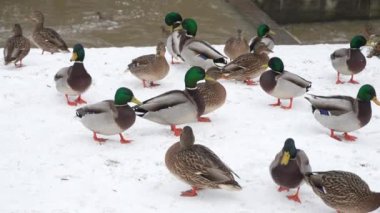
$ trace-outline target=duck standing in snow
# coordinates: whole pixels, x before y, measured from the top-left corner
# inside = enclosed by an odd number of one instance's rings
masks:
[[[226,41],[224,49],[224,53],[232,60],[233,60],[239,56],[246,53],[249,53],[250,51],[248,43],[244,37],[242,35],[242,31],[243,30],[239,29],[237,31],[237,36],[231,37]]]
[[[280,106],[284,109],[292,109],[293,98],[296,97],[301,96],[306,93],[311,86],[311,82],[306,80],[299,76],[290,72],[284,70],[284,66],[282,61],[279,57],[274,57],[269,60],[268,64],[271,70],[265,72],[261,75],[259,80],[261,88],[267,93],[277,98],[277,103],[270,105],[273,106]],[[289,106],[281,106],[280,99],[290,99],[290,103]]]
[[[234,175],[238,177],[215,153],[205,146],[197,144],[194,145],[195,138],[191,127],[185,126],[180,137],[180,141],[172,145],[167,151],[165,157],[165,162],[166,166],[170,172],[183,181],[191,185],[192,189],[181,193],[181,196],[186,196],[190,197],[197,196],[197,190],[208,188],[213,189],[223,189],[237,191],[242,189],[240,185],[234,180]]]
[[[197,86],[197,82],[205,78],[205,71],[200,67],[191,67],[187,72],[185,76],[185,85],[186,89],[184,91],[178,90],[172,90],[147,100],[140,105],[133,107],[137,115],[148,120],[165,125],[170,125],[172,130],[176,136],[180,135],[182,130],[180,128],[176,128],[176,125],[199,121],[203,121],[199,118],[204,112],[205,108],[205,104]]]
[[[340,84],[345,83],[340,80],[340,74],[347,75],[351,75],[351,79],[347,82],[357,84],[359,83],[353,79],[354,75],[360,73],[365,68],[366,64],[366,58],[362,53],[360,49],[362,46],[366,45],[367,41],[363,36],[359,35],[354,37],[353,37],[350,43],[350,48],[342,48],[334,51],[330,56],[331,61],[334,68],[337,72],[337,77],[336,84]]]
[[[195,38],[197,30],[197,25],[194,19],[186,19],[182,22],[182,26],[184,31],[180,32],[180,37],[179,50],[181,58],[188,64],[191,66],[197,66],[201,67],[206,70],[217,65],[225,65],[227,62],[226,57],[214,48],[208,42],[201,40]]]
[[[168,37],[167,39],[166,46],[168,51],[172,57],[172,59],[171,63],[174,64],[174,59],[179,60],[180,60],[179,55],[180,54],[179,49],[179,31],[181,28],[182,18],[180,14],[176,12],[169,12],[165,17],[165,22],[167,26],[171,27],[171,32]]]
[[[29,53],[30,49],[30,43],[29,39],[25,38],[23,35],[21,26],[19,24],[15,24],[13,28],[13,31],[14,35],[7,40],[3,51],[4,55],[4,64],[6,65],[12,62],[14,62],[14,63],[16,67],[21,67],[22,65],[22,59]],[[19,62],[19,64],[16,63]]]
[[[297,202],[301,203],[298,195],[299,193],[300,186],[303,182],[304,178],[304,174],[311,171],[311,167],[309,163],[309,159],[304,151],[295,147],[294,139],[288,138],[285,142],[283,147],[281,151],[277,154],[275,158],[272,162],[270,166],[270,173],[274,182],[280,186],[278,190],[279,192],[284,191],[289,191],[290,188],[297,188],[297,192],[293,195],[287,196],[289,200],[293,200]]]
[[[134,124],[136,117],[135,113],[132,108],[127,104],[130,102],[137,104],[141,104],[141,102],[136,98],[131,90],[127,88],[121,87],[116,91],[115,95],[114,100],[107,100],[97,103],[85,106],[76,110],[76,114],[80,119],[83,125],[87,128],[93,131],[93,139],[98,142],[105,142],[106,139],[97,137],[97,134],[112,135],[119,134],[120,138],[120,143],[130,143],[131,141],[124,138],[122,132],[130,128]]]
[[[325,204],[338,211],[336,212],[361,213],[372,212],[380,207],[380,193],[371,191],[367,183],[354,173],[342,171],[327,171],[325,172],[318,172],[306,173],[305,178],[306,182],[311,186],[315,194],[321,198]]]
[[[254,52],[258,49],[258,45],[261,43],[263,43],[268,49],[273,50],[275,44],[272,35],[275,35],[275,33],[270,29],[268,25],[264,24],[260,24],[257,29],[257,36],[253,37],[249,42],[250,52]]]
[[[225,103],[226,99],[226,90],[222,84],[217,81],[218,79],[222,78],[222,75],[218,67],[213,67],[209,69],[206,72],[205,82],[198,83],[198,88],[200,93],[204,100],[205,105],[205,109],[203,115],[205,115],[214,111],[219,108]],[[206,121],[208,120],[211,121],[209,118],[205,117],[200,117],[198,120],[200,119]]]
[[[356,99],[349,96],[321,96],[313,95],[305,98],[312,104],[312,111],[316,120],[325,127],[330,129],[330,137],[331,137],[341,142],[341,139],[333,133],[336,131],[343,132],[344,139],[350,141],[354,141],[358,138],[347,133],[361,128],[368,124],[372,116],[371,101],[380,106],[380,102],[377,98],[375,89],[370,85],[366,84],[359,89]]]
[[[81,98],[81,94],[85,92],[90,86],[92,81],[91,77],[84,67],[83,62],[85,55],[84,47],[80,44],[76,44],[73,48],[73,53],[70,61],[74,61],[74,64],[72,66],[63,68],[58,71],[54,78],[56,85],[57,90],[65,95],[68,105],[72,106],[76,106],[77,104],[81,104],[88,103]],[[75,101],[70,101],[68,96],[79,96]]]
[[[53,29],[44,27],[44,15],[39,11],[34,11],[31,17],[31,18],[35,23],[34,29],[33,31],[32,40],[36,46],[42,49],[42,54],[46,51],[52,53],[52,54],[58,52],[62,51],[65,52],[69,52],[68,48],[65,42],[57,32]]]
[[[262,42],[254,53],[248,53],[241,55],[232,61],[222,68],[223,78],[228,79],[242,81],[248,85],[256,85],[257,83],[251,80],[261,75],[265,71],[268,66],[269,59],[268,54],[272,51],[266,47]]]
[[[128,66],[128,68],[133,75],[142,80],[144,88],[147,87],[146,82],[148,80],[150,88],[151,87],[160,85],[153,82],[162,79],[168,75],[169,69],[169,65],[166,60],[165,55],[166,50],[164,42],[158,42],[156,50],[156,54],[144,55],[132,60],[132,61]]]

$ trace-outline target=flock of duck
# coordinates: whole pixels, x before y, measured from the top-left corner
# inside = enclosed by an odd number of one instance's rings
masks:
[[[175,126],[195,122],[210,122],[209,118],[202,116],[216,110],[224,104],[226,99],[226,89],[216,80],[223,79],[240,81],[248,85],[259,84],[265,92],[278,100],[271,106],[280,106],[284,109],[291,109],[293,98],[303,96],[311,86],[311,82],[285,69],[282,60],[277,57],[269,58],[268,54],[272,52],[274,45],[273,33],[267,25],[263,24],[258,27],[256,36],[247,42],[241,30],[237,30],[237,36],[229,38],[226,42],[224,52],[228,58],[214,48],[207,42],[196,38],[197,24],[195,20],[190,18],[183,19],[178,12],[169,12],[165,18],[165,23],[171,28],[166,44],[160,41],[157,45],[156,54],[146,55],[133,59],[127,69],[142,82],[144,87],[153,87],[168,74],[170,67],[165,58],[166,48],[172,56],[172,64],[182,61],[192,66],[185,74],[185,90],[173,90],[140,102],[129,88],[121,87],[116,91],[114,99],[87,105],[76,110],[76,114],[80,119],[84,126],[93,132],[93,140],[105,143],[105,138],[101,138],[96,134],[109,135],[119,134],[121,143],[130,143],[121,133],[133,125],[137,116],[161,124],[170,126],[175,136],[180,136],[180,140],[168,149],[164,160],[169,171],[192,187],[189,191],[182,192],[181,196],[196,196],[198,190],[206,188],[220,188],[230,190],[242,190],[234,176],[238,176],[212,151],[203,145],[194,144],[195,138],[191,127],[187,126],[181,129]],[[301,202],[298,196],[300,186],[305,180],[315,193],[329,206],[340,212],[370,212],[380,207],[380,193],[372,192],[367,184],[358,176],[350,172],[338,171],[312,172],[307,155],[303,150],[296,148],[294,140],[290,138],[285,141],[283,148],[278,152],[270,166],[270,173],[275,183],[279,185],[278,191],[297,189],[296,194],[287,197],[297,202]],[[310,95],[306,98],[311,104],[313,114],[316,120],[330,130],[330,136],[337,140],[354,141],[357,137],[347,134],[364,126],[371,120],[371,101],[379,105],[375,90],[371,85],[365,84],[359,90],[356,98],[345,96],[326,96]],[[73,106],[86,103],[81,96],[91,86],[92,78],[83,65],[85,50],[81,44],[74,44],[71,60],[75,63],[71,66],[60,69],[54,77],[57,91],[65,95],[68,105]],[[341,84],[340,74],[351,76],[349,83],[358,84],[352,77],[365,69],[366,59],[359,49],[367,43],[366,38],[360,35],[352,38],[349,48],[338,49],[331,54],[332,65],[337,71],[336,84]],[[35,23],[32,39],[33,43],[44,51],[52,53],[63,51],[69,52],[66,44],[59,34],[51,28],[44,27],[44,15],[39,11],[34,11],[31,18]],[[22,35],[22,30],[19,24],[15,24],[13,29],[14,35],[7,40],[4,50],[4,64],[14,63],[16,67],[22,67],[22,59],[29,54],[30,41]],[[281,106],[281,99],[290,99],[290,105]],[[343,132],[343,138],[336,135],[335,131]],[[133,107],[129,106],[129,102],[136,103]],[[259,82],[254,81],[259,76]]]

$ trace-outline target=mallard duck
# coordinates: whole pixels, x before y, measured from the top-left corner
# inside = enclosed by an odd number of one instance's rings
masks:
[[[300,96],[306,93],[311,86],[311,82],[306,80],[299,76],[290,72],[284,70],[284,66],[282,60],[276,57],[274,57],[269,60],[268,64],[271,70],[265,72],[261,75],[259,80],[261,88],[267,93],[277,98],[277,103],[270,105],[273,106],[280,106],[284,109],[292,109],[293,98]],[[281,106],[280,99],[290,99],[290,103],[289,106]]]
[[[134,110],[127,104],[130,102],[141,104],[141,102],[135,98],[133,92],[127,88],[121,87],[116,91],[115,95],[114,100],[106,100],[93,104],[85,106],[76,110],[76,114],[80,119],[83,125],[87,128],[93,131],[93,140],[100,142],[105,142],[106,139],[97,137],[97,134],[112,135],[119,134],[121,143],[130,143],[131,141],[124,138],[121,133],[129,128],[134,124],[136,116]]]
[[[31,17],[31,19],[35,22],[35,26],[33,31],[32,40],[36,46],[42,49],[42,54],[46,51],[52,53],[63,51],[65,52],[69,52],[68,48],[65,42],[57,32],[53,29],[44,27],[44,15],[39,11],[34,11]]]
[[[366,64],[366,60],[365,56],[361,53],[360,47],[366,45],[366,40],[363,36],[359,35],[352,38],[350,44],[350,48],[342,48],[334,51],[330,56],[331,61],[334,68],[337,72],[337,79],[336,84],[340,84],[344,83],[340,79],[340,74],[351,75],[351,79],[347,82],[357,84],[359,83],[357,81],[353,80],[353,76],[361,72],[365,68]]]
[[[268,66],[269,59],[268,54],[272,51],[263,44],[262,43],[254,53],[248,53],[241,55],[237,58],[230,62],[222,68],[223,77],[227,79],[232,79],[245,82],[248,85],[256,85],[256,83],[252,80],[262,74],[261,73],[265,71]]]
[[[260,24],[257,29],[257,36],[253,37],[249,42],[250,52],[258,51],[257,50],[258,46],[260,43],[264,43],[267,47],[268,49],[273,50],[275,44],[272,36],[276,34],[270,29],[268,25],[264,24]]]
[[[179,36],[178,32],[181,28],[182,18],[180,14],[176,12],[169,12],[165,17],[165,22],[167,26],[171,27],[171,33],[168,37],[167,40],[166,45],[168,52],[171,54],[172,58],[171,64],[175,64],[174,59],[178,60],[181,59],[177,56],[180,54],[179,49]]]
[[[246,40],[242,35],[242,31],[243,30],[239,29],[237,31],[237,36],[235,37],[231,37],[226,41],[224,49],[224,53],[232,60],[233,60],[239,56],[246,53],[249,53],[250,51],[248,43]]]
[[[305,178],[306,182],[311,186],[315,194],[321,198],[325,204],[333,208],[339,212],[356,213],[365,213],[374,211],[380,207],[380,193],[372,192],[366,182],[357,175],[353,173],[344,171],[327,171],[325,172],[318,172],[306,173]]]
[[[172,145],[167,151],[165,157],[165,162],[166,166],[170,172],[183,181],[191,185],[192,189],[181,193],[181,196],[191,196],[189,197],[197,196],[197,191],[204,188],[232,190],[236,191],[242,189],[240,185],[234,180],[234,175],[238,177],[238,175],[231,170],[215,153],[205,146],[198,144],[194,145],[195,138],[191,127],[185,126],[180,137],[180,141]]]
[[[372,114],[370,100],[371,101],[380,106],[380,102],[377,98],[375,89],[370,85],[366,84],[359,89],[356,100],[349,96],[321,96],[313,95],[305,98],[312,104],[312,111],[316,120],[325,127],[330,129],[330,137],[340,141],[342,140],[334,134],[334,131],[344,132],[344,139],[350,141],[355,141],[356,137],[347,133],[361,128],[368,124],[371,118]]]
[[[198,89],[205,102],[205,109],[203,115],[205,115],[216,110],[224,104],[226,99],[226,91],[223,85],[216,80],[221,79],[222,75],[219,68],[215,67],[212,67],[206,71],[206,76],[205,78],[206,82],[198,83]],[[210,119],[206,117],[201,117],[197,119],[199,120],[210,121]]]
[[[141,56],[132,60],[128,67],[131,73],[138,78],[143,81],[144,88],[147,87],[146,81],[150,82],[151,87],[160,85],[153,82],[164,78],[168,74],[169,70],[169,65],[166,60],[165,55],[166,50],[165,49],[165,44],[162,42],[158,42],[156,50],[156,54],[153,54]]]
[[[22,29],[20,25],[19,24],[15,24],[13,28],[13,31],[14,35],[7,40],[3,51],[4,55],[4,61],[5,65],[10,64],[8,63],[14,62],[15,66],[17,67],[21,67],[22,65],[22,59],[29,53],[30,49],[30,43],[29,39],[25,38],[22,33]],[[19,62],[18,66],[17,62]]]
[[[286,190],[287,192],[291,188],[297,188],[297,192],[293,195],[287,196],[289,200],[292,200],[301,203],[298,195],[299,193],[300,186],[303,182],[304,174],[311,171],[311,167],[309,163],[309,159],[304,151],[295,147],[294,139],[288,138],[285,142],[283,147],[281,151],[276,155],[270,166],[270,171],[272,178],[276,184],[280,186],[278,190],[280,192]]]
[[[205,71],[200,67],[191,67],[187,72],[185,76],[185,85],[186,89],[184,91],[178,90],[173,90],[147,100],[140,105],[138,105],[133,108],[138,116],[163,125],[170,125],[173,132],[176,136],[180,135],[182,130],[180,128],[176,128],[176,125],[194,122],[202,115],[205,109],[205,104],[197,86],[197,82],[205,78]]]
[[[188,64],[192,66],[198,66],[203,68],[207,70],[207,69],[216,65],[225,65],[227,62],[226,57],[214,48],[208,42],[194,38],[197,31],[196,22],[192,19],[186,19],[182,22],[182,26],[185,31],[180,32],[180,37],[179,50],[181,58]]]
[[[59,92],[64,93],[67,101],[68,105],[75,106],[78,104],[88,103],[81,98],[81,94],[85,92],[90,86],[92,81],[91,77],[84,67],[83,62],[85,55],[84,47],[80,44],[76,44],[73,48],[73,53],[70,61],[74,61],[73,65],[69,67],[65,67],[59,70],[56,74],[54,78],[56,84],[56,88]],[[73,96],[78,94],[78,98],[74,101],[69,100],[68,96]]]

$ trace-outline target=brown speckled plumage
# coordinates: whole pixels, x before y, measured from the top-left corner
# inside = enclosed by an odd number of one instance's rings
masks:
[[[348,213],[364,213],[372,211],[380,207],[380,193],[372,192],[366,182],[362,180],[359,176],[351,172],[337,171],[328,171],[326,172],[315,172],[306,174],[305,178],[316,194],[325,202],[325,204],[341,212]]]
[[[249,53],[249,46],[247,41],[242,35],[242,31],[243,30],[239,29],[237,31],[237,36],[235,37],[231,37],[226,41],[224,49],[224,53],[232,60],[233,60],[239,56],[246,53]]]
[[[65,42],[58,33],[54,30],[50,28],[45,28],[44,25],[44,15],[39,11],[34,11],[31,17],[31,18],[35,23],[35,25],[32,37],[34,44],[43,50],[42,54],[45,51],[52,53],[58,52],[61,51],[69,52],[68,48]]]
[[[5,65],[6,65],[12,62],[17,66],[21,66],[22,64],[22,59],[29,53],[30,49],[30,41],[26,38],[23,36],[21,27],[19,24],[15,24],[13,28],[13,31],[14,35],[7,40],[4,49],[4,61]],[[20,65],[16,65],[17,62],[20,62]]]
[[[165,163],[170,172],[193,187],[199,188],[220,188],[232,190],[240,190],[241,188],[239,184],[235,180],[233,174],[235,174],[228,166],[224,164],[216,154],[206,147],[202,145],[194,145],[194,141],[195,139],[191,127],[185,126],[181,135],[180,141],[172,145],[168,150],[165,157]]]

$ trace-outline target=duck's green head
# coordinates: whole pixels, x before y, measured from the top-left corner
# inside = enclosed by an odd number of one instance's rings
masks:
[[[359,90],[357,95],[357,99],[363,101],[368,101],[368,102],[372,100],[374,103],[380,106],[380,102],[377,98],[376,96],[376,92],[373,86],[366,84],[367,85],[363,85]]]
[[[187,18],[183,20],[182,24],[182,28],[186,30],[187,34],[190,35],[195,36],[197,32],[197,24],[195,20],[190,18]]]
[[[186,72],[185,79],[185,84],[186,88],[190,89],[198,87],[197,86],[197,82],[204,79],[206,75],[205,72],[205,70],[203,68],[195,66],[193,66]]]
[[[192,146],[194,144],[195,138],[191,127],[187,126],[185,126],[182,131],[181,135],[180,136],[180,143],[183,148],[188,148]]]
[[[135,98],[133,93],[130,89],[123,87],[122,87],[118,89],[115,94],[114,101],[115,105],[125,105],[129,103],[130,102],[132,102],[138,105],[142,103],[136,98]]]
[[[280,164],[283,165],[288,165],[290,159],[294,159],[296,157],[297,153],[297,149],[296,149],[294,140],[291,138],[287,138],[285,142],[282,151],[283,151],[283,155]]]
[[[171,26],[173,30],[179,26],[180,26],[183,19],[182,18],[180,14],[176,12],[172,12],[168,13],[165,17],[165,21],[166,25]]]
[[[70,60],[71,61],[79,61],[83,62],[85,55],[84,47],[80,44],[79,43],[74,45],[73,50],[72,56]]]
[[[366,38],[360,35],[356,35],[358,36],[354,36],[351,40],[350,44],[350,48],[359,48],[365,45],[366,45],[367,41],[368,40],[364,39]]]
[[[273,57],[269,60],[268,65],[273,71],[280,73],[282,73],[284,69],[284,65],[281,59],[277,57]]]
[[[258,28],[257,29],[257,36],[259,37],[263,37],[267,35],[268,34],[274,34],[272,35],[276,34],[274,32],[270,30],[269,26],[265,24],[260,24]]]

